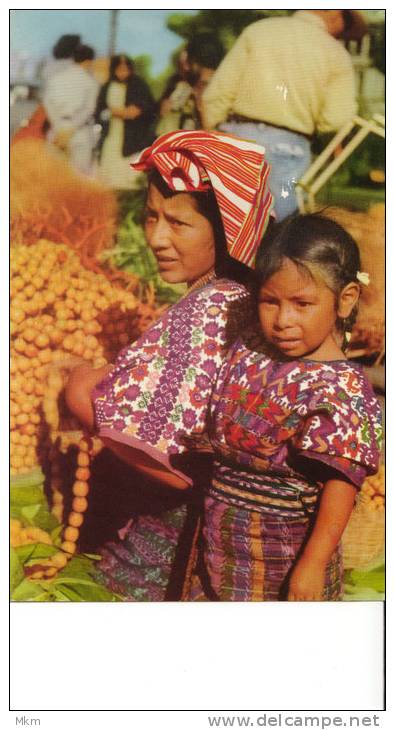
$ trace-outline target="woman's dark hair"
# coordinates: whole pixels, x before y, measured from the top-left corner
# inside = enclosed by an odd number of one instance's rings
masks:
[[[77,63],[81,63],[88,60],[93,60],[95,57],[95,52],[93,48],[87,45],[79,44],[73,54],[74,61]]]
[[[52,53],[54,58],[58,60],[61,59],[68,59],[72,57],[76,49],[80,44],[80,35],[72,34],[67,34],[61,36],[53,48]]]
[[[206,192],[191,192],[187,193],[196,201],[198,212],[206,218],[211,225],[213,230],[215,243],[215,272],[218,277],[228,278],[246,285],[253,283],[253,275],[251,269],[242,263],[231,257],[228,252],[222,220],[214,192],[211,189]],[[172,197],[181,193],[181,191],[175,191],[168,187],[165,181],[156,168],[148,173],[148,186],[153,185],[160,193],[163,197],[168,198]]]
[[[109,73],[110,80],[117,80],[115,73],[116,69],[120,63],[125,63],[128,67],[131,73],[134,71],[134,62],[125,54],[119,54],[117,55],[113,55],[110,60]]]
[[[356,242],[346,230],[336,222],[319,214],[297,214],[289,217],[280,223],[273,225],[267,232],[259,247],[254,275],[257,294],[266,281],[280,269],[287,258],[314,279],[318,274],[338,298],[342,290],[347,284],[358,281],[357,274],[361,268],[360,254]],[[345,331],[351,330],[357,316],[357,305],[348,318],[337,324]]]

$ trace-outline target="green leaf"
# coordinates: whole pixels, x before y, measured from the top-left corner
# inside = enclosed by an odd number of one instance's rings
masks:
[[[60,573],[59,576],[53,579],[53,583],[56,585],[75,585],[96,586],[96,583],[90,579],[65,576],[63,573]]]
[[[36,515],[34,519],[34,526],[42,529],[48,532],[55,528],[59,526],[59,522],[49,511],[47,505],[42,505]]]
[[[348,601],[382,601],[385,596],[383,594],[376,591],[371,588],[365,587],[364,588],[358,587],[353,587],[352,590],[346,590],[343,600]]]
[[[102,560],[102,556],[97,554],[84,553],[84,557],[85,556],[91,560],[99,562]]]
[[[57,544],[61,541],[60,540],[64,527],[64,525],[60,524],[55,527],[50,533],[51,538],[54,543]]]
[[[26,474],[11,477],[10,483],[11,489],[16,488],[31,487],[39,485],[43,485],[45,478],[44,474],[40,468],[37,468]]]
[[[60,587],[62,588],[57,588],[54,592],[54,601],[67,601],[67,602],[76,600],[73,592],[68,589],[65,587]]]
[[[11,601],[36,601],[48,600],[47,596],[49,596],[48,590],[43,589],[42,583],[37,582],[29,580],[26,577],[15,589],[11,595]]]
[[[28,486],[16,487],[10,487],[10,498],[11,504],[20,506],[42,504],[46,504],[46,500],[43,489],[43,485],[40,486],[36,485],[26,485]]]
[[[67,576],[81,578],[86,578],[90,579],[91,575],[94,570],[94,566],[91,559],[89,559],[85,554],[73,557],[61,572],[61,576]]]
[[[120,601],[120,598],[103,587],[97,584],[88,585],[84,583],[74,584],[72,587],[61,584],[55,589],[66,595],[71,600],[79,602],[116,602]]]
[[[35,545],[31,544],[27,544],[27,545],[20,546],[15,548],[15,550],[21,563],[24,565],[26,562],[30,557],[34,551]]]
[[[379,571],[363,572],[354,570],[351,574],[351,579],[353,584],[362,588],[369,588],[381,593],[383,593],[385,589],[385,576],[383,570]]]
[[[14,591],[17,586],[24,580],[24,573],[23,569],[22,564],[17,553],[15,549],[10,548],[10,592]]]
[[[34,519],[37,514],[40,510],[41,505],[37,504],[35,505],[30,505],[22,507],[21,512],[22,517],[31,525],[34,525]]]
[[[19,559],[24,566],[36,563],[41,559],[44,559],[58,552],[58,548],[47,544],[36,543],[33,544],[22,546],[15,548]]]

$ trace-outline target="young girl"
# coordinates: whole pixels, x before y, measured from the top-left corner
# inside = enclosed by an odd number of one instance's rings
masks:
[[[262,341],[251,342],[244,336],[233,345],[222,368],[211,403],[211,442],[215,452],[214,476],[205,503],[202,556],[192,580],[189,600],[253,601],[268,600],[340,600],[342,593],[342,574],[340,540],[354,505],[355,497],[366,475],[378,471],[381,431],[379,404],[360,366],[347,360],[344,351],[357,308],[361,281],[367,281],[361,270],[358,248],[352,238],[335,222],[317,215],[305,215],[286,220],[266,235],[257,262],[257,302]]]

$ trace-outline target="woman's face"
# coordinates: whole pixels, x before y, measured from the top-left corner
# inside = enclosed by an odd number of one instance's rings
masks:
[[[119,64],[116,67],[114,73],[116,78],[121,82],[127,80],[131,74],[131,71],[127,63],[123,60],[121,60]]]
[[[187,193],[181,193],[169,198],[165,198],[152,183],[149,189],[145,215],[145,232],[147,241],[157,260],[161,277],[168,283],[177,283],[186,282],[190,285],[212,269],[215,263],[215,242],[213,229],[209,221],[198,211],[195,199]]]

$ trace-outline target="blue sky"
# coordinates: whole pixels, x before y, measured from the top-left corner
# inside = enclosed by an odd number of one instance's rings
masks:
[[[110,10],[43,10],[11,10],[11,31],[10,35],[11,53],[23,54],[38,60],[51,54],[51,50],[59,36],[66,33],[79,33],[86,44],[94,46],[97,56],[107,55],[108,45]],[[127,52],[131,57],[148,52],[153,58],[152,70],[155,75],[161,72],[167,65],[171,52],[182,42],[179,36],[169,31],[165,24],[167,17],[173,13],[180,12],[194,15],[198,10],[119,10],[116,52]]]

